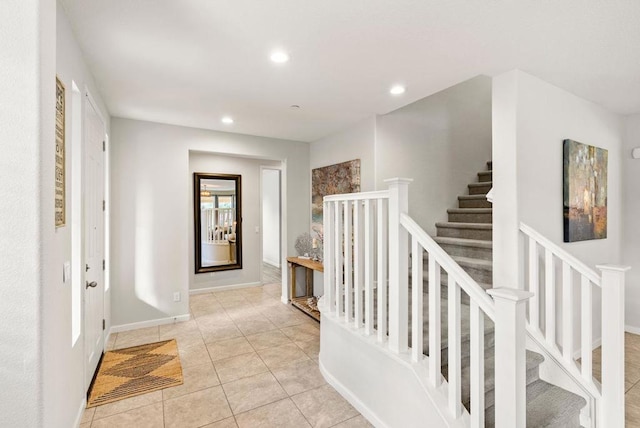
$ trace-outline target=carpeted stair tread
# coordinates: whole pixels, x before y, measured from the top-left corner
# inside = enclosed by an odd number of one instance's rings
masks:
[[[495,375],[495,352],[493,347],[485,352],[485,408],[493,407],[494,403]],[[540,379],[538,367],[544,360],[543,356],[527,349],[526,354],[526,384],[529,385]],[[461,372],[462,398],[463,405],[470,410],[470,359],[467,358],[461,362],[463,368]],[[446,373],[448,368],[443,366],[443,375],[447,377]]]
[[[486,195],[460,195],[459,197],[458,195],[458,200],[486,200]]]
[[[527,405],[526,426],[540,428],[576,428],[580,427],[579,417],[580,411],[586,404],[585,399],[561,388],[550,384],[542,380],[538,380],[527,386]],[[493,407],[486,412],[486,427],[495,427],[495,412]]]
[[[479,182],[483,182],[492,181],[492,170],[487,170],[489,171],[482,171],[477,173],[478,179]]]
[[[452,222],[437,222],[436,227],[448,228],[467,229],[492,230],[492,224],[482,223],[474,223]]]
[[[436,237],[432,238],[440,245],[455,245],[469,247],[477,247],[481,248],[492,249],[492,243],[491,241],[471,239],[460,238],[448,237]]]
[[[465,222],[440,222],[436,224],[437,232],[437,236],[462,238],[467,239],[474,239],[490,241],[492,240],[492,223]]]
[[[458,204],[459,208],[492,208],[492,204],[486,199],[486,195],[481,194],[479,195],[464,195],[458,196]]]
[[[477,183],[468,185],[468,190],[470,195],[484,195],[488,194],[488,193],[492,187],[491,183],[490,182],[486,182],[484,183]]]
[[[455,208],[453,209],[449,209],[448,208],[447,213],[451,213],[480,214],[491,214],[492,212],[492,208]]]
[[[464,257],[456,256],[451,257],[462,267],[465,268],[465,267],[479,269],[488,270],[492,271],[493,265],[492,261],[484,260],[473,258]]]

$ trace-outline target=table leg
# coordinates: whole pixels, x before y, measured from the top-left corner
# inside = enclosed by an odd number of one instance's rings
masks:
[[[313,284],[312,286],[313,279],[312,274],[313,276],[313,272],[311,269],[305,268],[306,272],[306,295],[309,296],[313,296]]]
[[[292,302],[295,296],[296,284],[296,265],[292,263],[290,263],[291,271],[291,292],[290,299]]]

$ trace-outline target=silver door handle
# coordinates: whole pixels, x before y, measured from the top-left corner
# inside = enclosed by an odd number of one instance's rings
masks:
[[[90,282],[90,284],[87,280],[86,283],[86,287],[84,288],[88,289],[89,287],[93,288],[97,287],[98,283],[95,281]]]

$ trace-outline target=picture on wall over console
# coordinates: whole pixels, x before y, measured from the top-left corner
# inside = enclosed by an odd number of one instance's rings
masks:
[[[354,193],[360,192],[360,159],[356,159],[341,163],[314,169],[312,171],[312,237],[323,239],[323,200],[324,196],[337,194]]]
[[[564,242],[572,242],[597,239],[605,239],[607,235],[607,173],[608,151],[594,146],[583,144],[573,140],[567,139],[563,141],[564,205]]]

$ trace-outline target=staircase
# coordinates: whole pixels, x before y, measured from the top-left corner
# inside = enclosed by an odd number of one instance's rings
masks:
[[[407,214],[409,178],[388,180],[390,190],[324,197],[325,241],[324,253],[325,294],[320,302],[322,318],[320,367],[327,380],[377,426],[421,427],[426,419],[435,426],[464,427],[581,427],[623,427],[624,419],[623,374],[624,365],[617,357],[622,352],[624,323],[613,316],[602,316],[603,370],[608,366],[610,375],[601,387],[592,375],[592,290],[602,288],[602,314],[613,314],[623,305],[624,267],[600,266],[602,276],[595,273],[525,225],[520,225],[529,249],[521,255],[526,261],[527,290],[496,287],[492,284],[492,208],[485,198],[492,185],[491,162],[487,170],[478,174],[479,182],[469,184],[469,195],[459,196],[459,208],[448,210],[449,222],[437,223],[437,236],[432,238]],[[567,376],[587,395],[587,399],[540,379],[540,365],[544,362],[561,367]],[[576,302],[582,318],[574,320],[572,271],[581,276],[582,299]],[[581,364],[574,361],[573,325],[581,331]],[[556,308],[564,309],[562,323],[563,341],[555,337],[555,315]],[[563,293],[563,301],[557,301],[555,292],[542,293],[545,312],[541,311],[540,289],[553,286]],[[538,353],[525,349],[526,337],[538,344]],[[562,267],[562,282],[553,279],[554,266]]]
[[[462,195],[458,197],[459,208],[447,210],[449,222],[436,223],[437,235],[434,239],[483,289],[492,289],[492,204],[485,198],[492,186],[492,161],[486,163],[489,170],[477,173],[479,183],[472,183],[468,185],[469,195]]]
[[[484,290],[492,288],[492,204],[485,198],[492,185],[492,162],[487,162],[488,171],[478,172],[479,183],[469,184],[469,195],[458,196],[459,208],[447,210],[449,222],[436,223],[437,235],[434,239]],[[571,428],[580,426],[580,412],[587,402],[581,397],[544,381],[539,378],[539,366],[545,360],[540,354],[527,350],[526,358],[527,411],[526,416],[527,427]],[[485,354],[485,427],[493,427],[495,422],[494,394],[495,380],[495,359],[493,322],[485,319],[484,332]],[[462,403],[467,410],[471,412],[470,385],[470,313],[469,298],[463,294],[461,301],[461,345]],[[441,305],[442,341],[441,355],[443,376],[448,379],[448,323],[447,301],[443,300]],[[425,325],[423,331],[424,354],[429,356],[429,346],[428,329],[426,323],[428,319],[428,305],[424,305],[424,315]],[[425,252],[423,265],[424,289],[428,291],[428,261],[429,255]],[[440,281],[444,288],[442,294],[446,296],[447,275],[443,273]],[[423,293],[423,302],[428,302],[428,293]],[[409,293],[409,305],[412,306],[412,297]],[[409,337],[413,331],[409,325]]]

